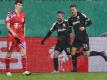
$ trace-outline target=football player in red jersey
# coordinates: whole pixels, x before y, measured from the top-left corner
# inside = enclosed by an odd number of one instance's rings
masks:
[[[5,60],[6,62],[5,61],[6,65],[6,69],[7,73],[5,74],[10,75],[11,75],[11,73],[9,69],[10,69],[10,62],[12,58],[11,57],[12,52],[13,48],[17,47],[18,48],[20,49],[21,57],[22,55],[21,59],[24,73],[23,71],[24,76],[25,75],[29,75],[30,73],[27,69],[27,61],[26,50],[25,35],[25,16],[26,16],[24,12],[22,11],[23,3],[21,0],[16,0],[14,4],[15,6],[15,10],[14,10],[10,12],[8,12],[6,19],[6,26],[8,30],[8,52]]]

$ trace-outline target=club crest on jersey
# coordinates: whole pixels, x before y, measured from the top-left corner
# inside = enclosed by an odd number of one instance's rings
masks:
[[[79,15],[78,17],[77,15],[77,19],[80,19]]]
[[[63,27],[66,27],[66,24],[63,24]]]

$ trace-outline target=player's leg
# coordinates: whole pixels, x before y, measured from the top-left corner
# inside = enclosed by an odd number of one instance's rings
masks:
[[[72,62],[73,68],[72,72],[77,72],[77,57],[75,56],[76,54],[77,48],[76,47],[72,47],[71,51],[72,49],[72,55],[71,53],[72,57]]]
[[[23,48],[19,51],[21,51],[21,60],[23,68],[23,71],[26,71],[27,69],[27,59],[26,52],[26,48]]]
[[[62,59],[62,71],[64,71],[64,64],[66,61],[71,60],[71,47],[70,46],[67,46],[65,45],[63,49],[66,54],[65,55],[64,54]],[[60,53],[63,54],[63,53]],[[62,52],[63,52],[63,51]],[[66,56],[67,55],[67,56]]]
[[[92,56],[102,56],[106,62],[107,60],[107,56],[104,51],[99,52],[97,51],[89,51],[89,42],[85,43],[84,42],[83,47],[85,52],[84,53],[87,57]]]
[[[71,53],[72,59],[71,57],[72,61],[73,68],[72,72],[77,72],[77,59],[76,54],[77,50],[80,45],[81,44],[77,41],[79,40],[75,38],[73,44],[72,43]]]
[[[59,69],[59,71],[65,71],[64,63],[65,63],[64,59],[60,57],[58,57]]]
[[[6,55],[5,61],[6,69],[6,74],[7,76],[11,76],[10,68],[10,64],[12,52],[13,46],[13,42],[9,41],[8,42],[8,46],[7,44],[8,48],[8,51]]]
[[[84,43],[83,46],[83,52],[86,57],[95,56],[101,56],[105,58],[106,60],[106,56],[104,52],[105,51],[100,52],[94,51],[90,51],[89,48],[89,43]]]
[[[103,57],[106,62],[107,60],[107,56],[105,52],[106,51],[97,52],[99,51],[90,51],[90,56],[102,56]]]
[[[69,47],[64,48],[64,50],[66,53],[69,59],[71,59],[72,55],[71,57],[71,47],[67,46]]]
[[[91,55],[90,54],[89,42],[88,41],[82,44],[83,50],[84,57],[85,55],[87,58]]]
[[[26,53],[26,46],[25,42],[23,42],[19,44],[21,56],[21,60],[23,68],[24,73],[22,74],[26,75],[30,75],[31,74],[28,70],[28,66]]]
[[[53,58],[54,71],[54,72],[58,72],[58,65],[59,67],[58,61],[58,57],[60,53],[61,53],[63,49],[62,46],[61,46],[58,44],[56,44],[54,53]]]
[[[60,53],[60,52],[56,50],[54,51],[53,62],[54,68],[54,72],[57,72],[58,70],[58,65],[59,67],[58,60],[58,56]]]

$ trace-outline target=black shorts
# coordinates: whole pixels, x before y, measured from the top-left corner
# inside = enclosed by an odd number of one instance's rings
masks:
[[[66,45],[57,43],[55,47],[55,50],[59,51],[60,53],[64,50],[65,51],[67,55],[71,55],[71,45]]]
[[[76,38],[75,38],[73,42],[72,47],[75,47],[79,49],[82,47],[83,49],[83,51],[89,51],[90,50],[89,43],[89,39],[88,38],[81,40],[80,40]]]

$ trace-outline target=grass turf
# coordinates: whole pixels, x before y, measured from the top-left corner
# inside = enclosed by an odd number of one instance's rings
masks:
[[[107,80],[107,73],[106,72],[104,73],[32,73],[32,75],[28,76],[24,76],[20,73],[12,73],[12,76],[10,77],[8,77],[4,74],[6,73],[0,73],[0,80]]]

